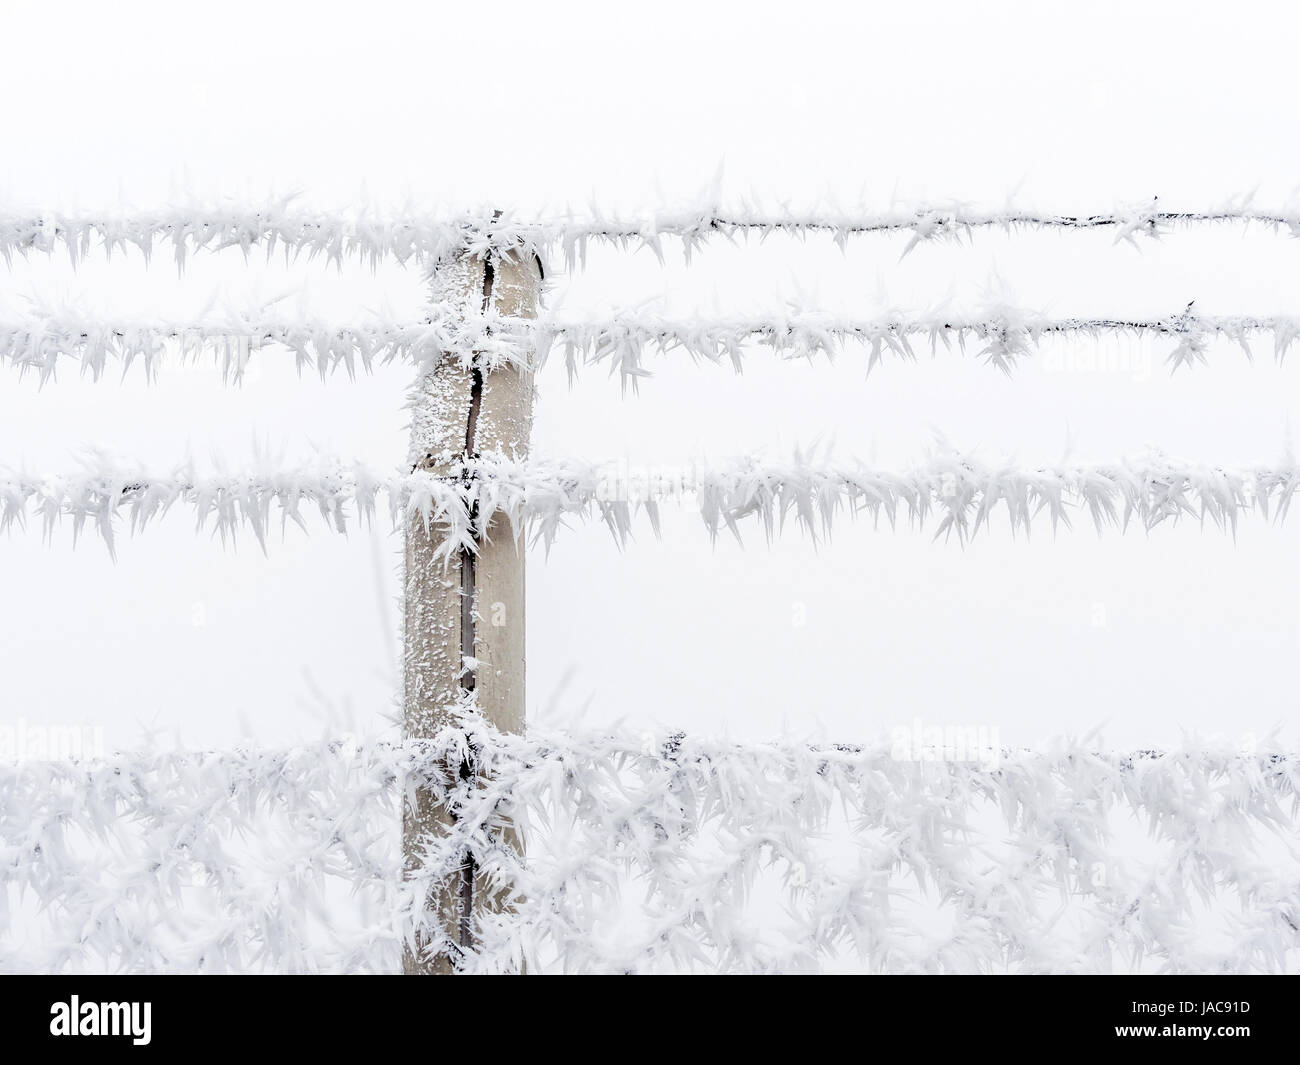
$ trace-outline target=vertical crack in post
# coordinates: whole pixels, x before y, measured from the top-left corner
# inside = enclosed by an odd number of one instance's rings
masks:
[[[467,694],[476,690],[476,552],[467,546],[460,550],[460,607],[461,689]],[[473,855],[467,854],[462,868],[459,895],[459,943],[463,955],[473,944],[474,885],[477,871]],[[473,355],[470,401],[467,418],[464,453],[467,463],[478,457],[477,431],[484,386],[483,372],[476,351]],[[495,276],[494,265],[490,256],[484,261],[481,312],[486,315],[491,309]],[[471,527],[477,540],[478,506],[475,500],[470,511]],[[462,781],[468,781],[474,771],[470,762],[464,762],[459,769]],[[466,472],[467,480],[471,480],[477,474]]]

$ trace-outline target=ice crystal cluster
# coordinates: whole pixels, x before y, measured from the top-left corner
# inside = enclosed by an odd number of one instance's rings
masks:
[[[900,753],[887,742],[860,748],[718,741],[670,732],[572,732],[506,737],[467,714],[426,743],[334,742],[284,750],[117,754],[98,761],[0,764],[0,898],[13,912],[0,918],[0,970],[269,971],[394,971],[417,930],[440,943],[429,899],[473,856],[482,883],[495,883],[503,904],[479,917],[477,947],[454,956],[465,971],[509,971],[644,972],[664,969],[757,972],[852,968],[908,972],[1295,971],[1300,965],[1300,864],[1294,846],[1300,773],[1293,753],[1191,744],[1169,753],[1107,754],[1078,741],[967,762]],[[403,796],[426,783],[455,817],[451,832],[427,839],[414,874],[402,876],[398,829]],[[524,840],[526,860],[501,841],[508,820]],[[468,761],[478,770],[467,778],[446,769]]]

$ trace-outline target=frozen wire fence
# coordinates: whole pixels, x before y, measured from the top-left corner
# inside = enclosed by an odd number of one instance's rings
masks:
[[[399,360],[427,370],[446,357],[491,370],[505,364],[544,364],[552,350],[561,351],[571,378],[581,365],[604,365],[627,381],[648,375],[646,355],[684,353],[694,359],[743,368],[747,346],[757,344],[786,359],[834,358],[852,344],[869,349],[868,370],[888,355],[914,361],[918,346],[977,348],[976,358],[1009,375],[1021,360],[1033,357],[1046,337],[1153,337],[1173,342],[1166,359],[1172,370],[1207,361],[1208,344],[1220,337],[1236,344],[1250,357],[1252,338],[1270,334],[1274,356],[1281,362],[1300,333],[1300,316],[1204,316],[1190,310],[1159,318],[1057,318],[1003,304],[970,313],[889,314],[869,319],[798,310],[784,314],[683,320],[643,313],[622,313],[606,319],[567,320],[551,317],[533,320],[490,314],[473,315],[446,304],[431,304],[412,321],[373,316],[346,326],[246,309],[189,323],[147,319],[114,319],[73,310],[43,308],[0,318],[0,359],[49,381],[63,361],[98,380],[111,362],[125,371],[138,361],[151,377],[172,348],[183,362],[213,353],[226,378],[239,378],[252,351],[276,344],[291,350],[299,373],[312,368],[323,378],[341,368],[350,376]]]
[[[298,206],[290,197],[255,206],[193,204],[146,213],[114,212],[0,211],[0,257],[65,251],[75,262],[101,247],[109,252],[136,248],[148,257],[161,247],[169,249],[180,267],[193,252],[230,249],[322,258],[337,263],[350,256],[374,263],[386,257],[402,262],[422,257],[434,261],[463,250],[479,254],[508,247],[545,257],[558,251],[570,269],[582,264],[592,243],[646,249],[663,258],[666,240],[676,240],[688,257],[708,242],[748,237],[825,235],[839,244],[867,234],[904,235],[907,252],[920,243],[968,238],[980,230],[1104,231],[1128,242],[1174,229],[1228,224],[1261,226],[1273,231],[1300,232],[1300,207],[1258,208],[1245,199],[1201,210],[1169,210],[1155,200],[1088,214],[1065,214],[1013,207],[984,209],[957,202],[907,205],[884,210],[823,208],[807,211],[740,205],[732,210],[713,203],[622,217],[597,210],[536,220],[491,210],[438,215],[425,212],[383,213],[372,211],[318,213]]]
[[[478,870],[512,905],[484,914],[463,968],[633,972],[668,968],[761,972],[852,966],[884,971],[1295,971],[1300,963],[1300,855],[1296,845],[1299,773],[1293,753],[1196,744],[1165,753],[1111,754],[1066,741],[1036,753],[995,751],[964,762],[884,743],[862,748],[720,742],[667,732],[502,736],[468,714],[427,744],[325,743],[290,750],[116,755],[93,763],[0,763],[0,901],[41,910],[30,922],[0,913],[0,969],[13,970],[286,971],[395,971],[405,937],[437,923],[423,902],[472,855]],[[451,832],[428,839],[414,877],[401,880],[399,802],[419,782],[456,815]],[[526,860],[499,841],[506,819],[524,839]],[[468,758],[479,772],[471,780],[445,771]]]
[[[46,536],[67,519],[76,534],[92,526],[112,549],[119,517],[135,532],[178,506],[194,510],[198,523],[225,538],[246,527],[263,546],[276,521],[303,527],[314,510],[330,528],[345,532],[350,520],[371,520],[382,498],[395,528],[417,521],[440,541],[439,558],[450,559],[460,550],[477,551],[476,532],[519,536],[529,532],[548,545],[569,519],[598,517],[621,542],[630,535],[638,514],[658,533],[663,505],[692,499],[712,536],[726,530],[739,538],[745,521],[753,519],[769,538],[790,522],[812,536],[829,534],[837,516],[850,516],[897,528],[900,522],[964,540],[998,517],[1028,535],[1036,521],[1055,530],[1082,513],[1098,531],[1136,524],[1147,529],[1182,519],[1234,530],[1242,513],[1282,521],[1300,484],[1300,467],[1290,455],[1278,465],[1233,469],[1190,463],[1154,454],[1110,465],[1062,464],[1032,468],[993,463],[952,450],[941,450],[908,469],[894,471],[798,454],[784,461],[745,456],[723,463],[639,472],[612,463],[536,458],[520,462],[495,453],[472,459],[450,457],[445,478],[426,472],[386,474],[326,457],[292,470],[274,464],[236,474],[198,472],[191,462],[159,476],[101,455],[90,455],[79,472],[56,477],[0,470],[0,532],[38,516]]]
[[[1295,755],[1191,745],[1172,754],[1101,755],[1077,744],[965,761],[891,749],[720,743],[674,734],[501,735],[469,715],[431,740],[395,745],[342,742],[284,751],[115,755],[103,761],[0,765],[0,969],[395,971],[406,947],[430,942],[471,971],[556,968],[575,971],[806,970],[851,961],[877,971],[1295,971],[1300,943],[1300,865]],[[690,494],[712,535],[753,518],[769,537],[788,521],[818,537],[844,512],[895,526],[900,520],[964,540],[996,518],[1027,534],[1036,517],[1055,528],[1081,511],[1097,529],[1190,519],[1232,531],[1243,512],[1279,520],[1287,514],[1300,472],[1289,454],[1280,465],[1229,470],[1151,455],[1112,465],[1010,466],[942,450],[902,472],[796,454],[789,462],[750,457],[639,478],[598,463],[461,455],[435,457],[443,473],[379,473],[324,457],[304,467],[204,473],[189,464],[157,475],[96,456],[66,477],[0,471],[0,530],[38,518],[48,535],[61,520],[97,529],[112,550],[118,517],[137,529],[180,505],[225,538],[247,526],[264,546],[273,522],[302,524],[312,510],[340,532],[385,504],[397,528],[423,524],[444,564],[479,548],[482,535],[531,532],[548,544],[569,518],[597,516],[622,540],[642,513],[657,532],[662,503]],[[1297,335],[1296,318],[1204,317],[1186,311],[1154,320],[1051,318],[1002,306],[965,318],[937,314],[856,319],[808,313],[681,322],[638,313],[595,322],[530,322],[428,308],[422,321],[369,320],[344,326],[239,312],[197,323],[119,319],[44,309],[0,323],[0,358],[49,379],[64,355],[97,378],[111,361],[152,371],[169,343],[188,359],[215,349],[228,376],[240,376],[246,348],[274,342],[294,351],[299,369],[362,371],[400,358],[426,369],[450,357],[488,370],[559,346],[571,371],[589,361],[636,380],[650,351],[741,364],[742,346],[757,341],[786,356],[830,355],[849,342],[910,359],[916,342],[980,344],[979,357],[1007,373],[1047,335],[1152,334],[1173,339],[1172,367],[1204,361],[1209,340],[1271,333],[1279,360]],[[723,209],[713,204],[625,219],[594,212],[530,222],[507,213],[317,215],[284,198],[259,207],[185,207],[148,214],[0,213],[0,255],[170,250],[180,269],[195,252],[226,249],[309,258],[438,262],[461,255],[561,255],[572,269],[595,243],[687,256],[715,240],[896,235],[912,247],[993,230],[1102,231],[1131,242],[1180,228],[1233,224],[1300,234],[1300,209],[1261,210],[1244,201],[1205,211],[1172,211],[1154,202],[1086,216],[933,204],[878,211]],[[490,906],[458,944],[428,903],[452,893],[470,859]],[[420,791],[451,814],[449,829],[405,850],[399,834],[401,803]],[[1135,828],[1149,840],[1131,854],[1122,845]],[[525,843],[523,855],[502,842],[506,825]]]

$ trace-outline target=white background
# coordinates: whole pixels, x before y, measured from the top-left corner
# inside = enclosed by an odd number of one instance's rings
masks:
[[[1089,212],[1157,195],[1170,207],[1203,207],[1257,187],[1261,204],[1286,202],[1300,173],[1293,54],[1300,17],[1287,4],[526,4],[7,3],[0,10],[0,200],[7,209],[144,207],[299,191],[312,206],[511,205],[528,214],[597,202],[626,210],[691,201],[721,176],[723,198],[876,206],[932,198]],[[1289,727],[1300,605],[1295,529],[1246,518],[1234,540],[1216,530],[1038,533],[1031,542],[989,534],[966,546],[844,523],[820,546],[797,534],[713,545],[687,509],[620,552],[601,527],[576,527],[529,560],[529,711],[532,721],[657,721],[701,731],[861,740],[914,721],[987,726],[1012,745],[1099,728],[1114,746],[1173,744],[1183,729],[1244,739]],[[204,745],[383,729],[398,704],[397,540],[385,525],[344,538],[320,530],[226,548],[179,513],[135,540],[123,536],[115,565],[99,542],[16,531],[0,542],[0,715],[7,721],[102,724],[111,745],[136,743],[145,728]],[[653,464],[816,443],[892,465],[919,458],[936,433],[993,458],[1111,460],[1153,445],[1194,461],[1274,462],[1289,443],[1300,367],[1216,345],[1206,366],[1168,376],[1161,347],[1076,342],[1063,355],[1092,351],[1119,371],[1026,364],[1011,380],[959,354],[866,372],[861,351],[812,369],[755,352],[744,375],[668,358],[635,396],[594,368],[571,389],[558,362],[540,374],[534,451]],[[680,314],[777,308],[792,298],[852,314],[977,303],[987,289],[1048,313],[1168,315],[1194,300],[1202,313],[1300,313],[1300,250],[1289,236],[1221,228],[1128,247],[1103,234],[979,235],[971,245],[923,246],[901,261],[903,238],[868,238],[841,252],[819,240],[715,250],[690,269],[677,258],[602,252],[572,279],[555,274],[549,304],[573,316],[640,304]],[[173,369],[151,386],[139,370],[98,383],[65,373],[55,385],[0,371],[0,462],[59,471],[92,445],[164,467],[188,454],[240,464],[258,447],[301,456],[318,447],[394,468],[405,454],[402,368],[353,381],[299,378],[274,350],[242,389],[224,387],[215,371]],[[0,311],[37,294],[122,312],[196,313],[211,299],[239,306],[305,289],[304,309],[414,308],[426,295],[414,268],[269,264],[201,255],[180,278],[168,260],[18,261],[0,275]]]

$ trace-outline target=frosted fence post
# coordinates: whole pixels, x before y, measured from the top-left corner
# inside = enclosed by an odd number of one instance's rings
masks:
[[[465,549],[447,565],[434,557],[438,544],[417,518],[406,530],[404,586],[404,736],[409,739],[433,737],[449,720],[449,709],[466,692],[473,692],[484,719],[502,732],[522,732],[525,718],[525,552],[506,524],[479,535],[477,555]],[[526,459],[531,428],[533,371],[506,366],[484,374],[449,357],[416,380],[411,399],[410,467],[449,477],[463,457],[498,451],[511,458]],[[534,258],[504,251],[489,260],[464,253],[436,264],[432,275],[433,301],[452,305],[463,319],[490,309],[509,316],[535,317],[541,286],[540,263]],[[472,946],[474,912],[490,903],[470,861],[439,899],[427,900],[454,944]],[[418,867],[420,838],[446,830],[448,815],[425,789],[418,789],[414,807],[403,805],[403,861],[406,871]],[[444,952],[427,957],[419,940],[415,950],[404,948],[403,970],[408,974],[443,974],[455,971],[457,959]],[[465,658],[476,664],[462,670]]]

